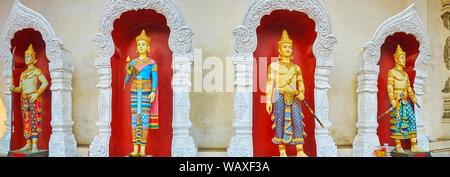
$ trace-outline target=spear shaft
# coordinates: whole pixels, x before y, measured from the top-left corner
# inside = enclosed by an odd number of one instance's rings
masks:
[[[377,120],[384,116],[393,110],[394,109],[391,105],[390,109],[389,109],[382,114],[377,118]],[[420,110],[421,108],[421,106],[417,103],[414,104],[417,105]]]
[[[315,114],[314,112],[306,102],[307,101],[301,100],[305,105],[309,111],[318,122],[323,129],[324,127],[322,123]],[[296,93],[297,91],[290,83],[289,85]]]
[[[378,120],[379,119],[393,110],[393,107],[389,107],[391,108],[389,109],[382,114],[376,119]]]
[[[11,95],[10,116],[11,114],[10,121],[11,125],[10,140],[10,151],[14,150],[13,149],[13,134],[14,126],[13,128],[14,107],[14,89],[11,91]],[[13,50],[12,54],[12,58],[11,77],[11,84],[13,87],[14,88],[14,65],[15,63],[14,58],[16,47],[14,47]]]

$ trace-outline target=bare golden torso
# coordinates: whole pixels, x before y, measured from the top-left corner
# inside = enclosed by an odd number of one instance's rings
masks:
[[[22,71],[21,77],[22,89],[22,93],[26,94],[35,92],[37,91],[38,83],[38,77],[42,74],[40,70],[38,68],[34,68],[32,69],[28,69],[23,72]]]
[[[295,88],[296,91],[297,89],[297,82],[299,79],[297,73],[299,72],[300,68],[299,66],[293,63],[289,62],[289,63],[280,62],[276,62],[271,64],[271,68],[275,73],[275,80],[274,78],[275,84],[275,88],[278,89],[283,92],[294,92],[294,89],[291,88],[291,86]]]
[[[394,82],[393,83],[393,91],[395,95],[398,95],[402,93],[407,91],[408,83],[409,85],[409,80],[408,76],[406,72],[402,70],[403,71],[399,71],[396,69],[391,69],[390,72],[392,73],[392,77]]]

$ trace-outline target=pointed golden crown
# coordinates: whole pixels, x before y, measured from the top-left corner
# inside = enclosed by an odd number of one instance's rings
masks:
[[[141,34],[140,35],[136,37],[136,42],[141,41],[139,40],[143,40],[146,41],[147,45],[150,45],[150,42],[151,38],[149,37],[147,37],[145,30],[142,30]]]
[[[28,48],[25,52],[25,56],[26,54],[30,54],[32,58],[36,59],[34,58],[36,58],[36,53],[31,43]]]
[[[402,49],[400,45],[398,45],[396,51],[394,55],[395,58],[398,58],[402,55],[406,55],[406,54]]]
[[[281,39],[282,40],[278,41],[278,46],[280,46],[284,43],[291,43],[291,45],[293,41],[291,40],[289,36],[287,31],[285,30],[283,30]]]

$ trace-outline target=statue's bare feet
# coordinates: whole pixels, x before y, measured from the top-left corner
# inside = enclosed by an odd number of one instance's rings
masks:
[[[401,146],[396,146],[396,152],[404,152],[404,151]]]
[[[32,151],[30,152],[35,153],[36,153],[40,150],[36,149],[38,148],[33,146]]]
[[[303,152],[305,151],[298,151],[297,153],[297,157],[309,157]]]
[[[280,143],[279,147],[280,157],[287,157],[286,148],[286,146],[285,145],[281,145]]]
[[[18,150],[21,151],[30,150],[31,148],[31,143],[27,143],[25,146]]]
[[[280,150],[280,157],[287,157],[287,154],[285,150]]]
[[[135,144],[133,146],[133,152],[128,155],[132,157],[137,157],[138,155],[139,146]]]
[[[140,145],[139,157],[145,157],[146,156],[145,151],[146,147],[145,149],[145,145]]]
[[[139,154],[137,152],[133,152],[129,154],[131,157],[137,157]]]
[[[145,157],[146,156],[144,152],[143,154],[142,152],[137,155],[140,157]]]
[[[37,143],[37,139],[34,139],[33,137],[32,146],[32,153],[34,153],[38,152]]]

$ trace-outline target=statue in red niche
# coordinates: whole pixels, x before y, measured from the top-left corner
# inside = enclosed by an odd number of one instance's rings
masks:
[[[134,149],[130,156],[135,157],[145,157],[145,147],[147,143],[149,129],[159,129],[158,118],[158,103],[157,99],[158,69],[156,62],[152,59],[148,58],[147,55],[150,51],[150,42],[151,38],[147,36],[145,30],[142,30],[141,34],[136,38],[137,48],[137,52],[139,53],[139,57],[131,60],[129,56],[127,58],[127,63],[126,68],[127,74],[125,79],[125,83],[132,81],[130,90],[131,100],[132,137]]]

